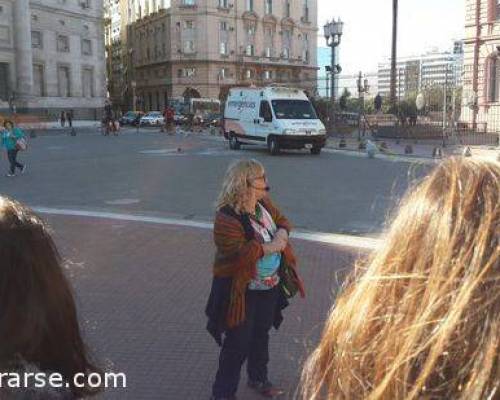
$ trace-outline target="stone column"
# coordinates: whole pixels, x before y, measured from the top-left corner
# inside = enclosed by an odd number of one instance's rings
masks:
[[[15,0],[13,3],[14,24],[13,22],[14,34],[14,43],[16,59],[16,79],[17,83],[16,98],[21,99],[31,97],[33,92],[33,61],[31,43],[31,24],[29,0]]]

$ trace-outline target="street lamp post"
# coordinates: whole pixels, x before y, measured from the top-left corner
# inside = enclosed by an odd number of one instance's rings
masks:
[[[339,18],[338,21],[333,20],[329,22],[324,25],[324,36],[326,40],[327,46],[331,48],[331,65],[325,69],[330,72],[331,78],[331,82],[330,97],[332,105],[332,122],[334,122],[334,107],[336,94],[335,91],[335,75],[341,73],[341,69],[340,65],[336,63],[335,56],[336,56],[335,51],[336,47],[340,45],[341,39],[343,32],[343,27],[344,23]]]
[[[361,139],[361,119],[364,115],[364,111],[365,105],[364,101],[365,95],[369,90],[369,83],[367,78],[363,79],[363,75],[361,71],[360,70],[357,82],[358,95],[360,111],[359,113],[358,128],[358,141],[362,140]]]

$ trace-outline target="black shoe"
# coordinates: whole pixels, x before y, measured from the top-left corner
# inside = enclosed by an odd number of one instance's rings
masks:
[[[285,392],[281,389],[275,386],[269,381],[262,382],[249,380],[247,383],[248,387],[252,388],[264,397],[269,398],[276,398],[282,396]]]

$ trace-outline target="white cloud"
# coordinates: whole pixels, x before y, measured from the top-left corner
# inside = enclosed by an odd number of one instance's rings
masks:
[[[390,56],[391,48],[392,22],[392,0],[318,0],[319,14],[320,37],[318,43],[321,47],[326,44],[322,34],[322,27],[327,20],[339,17],[345,22],[344,33],[340,49],[340,58],[344,71],[348,73],[355,73],[360,70],[365,72],[376,71],[378,63]],[[465,13],[465,0],[399,0],[398,56],[405,56],[422,53],[436,47],[442,50],[451,50],[453,39],[462,39],[464,35]]]

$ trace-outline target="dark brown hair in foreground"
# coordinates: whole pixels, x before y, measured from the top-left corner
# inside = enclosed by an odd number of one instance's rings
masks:
[[[402,203],[381,248],[364,263],[358,263],[353,274],[345,285],[328,317],[320,343],[306,363],[301,382],[301,398],[309,400],[322,399],[369,399],[373,400],[426,399],[492,400],[500,398],[500,244],[500,166],[499,162],[465,159],[450,159],[440,165],[408,194]]]
[[[80,332],[75,304],[70,286],[62,270],[61,259],[56,247],[43,222],[29,209],[19,203],[0,196],[0,371],[9,372],[19,360],[37,365],[41,370],[61,373],[69,384],[73,384],[73,374],[100,372],[89,360]],[[90,389],[71,387],[74,394],[79,397],[93,393]]]

